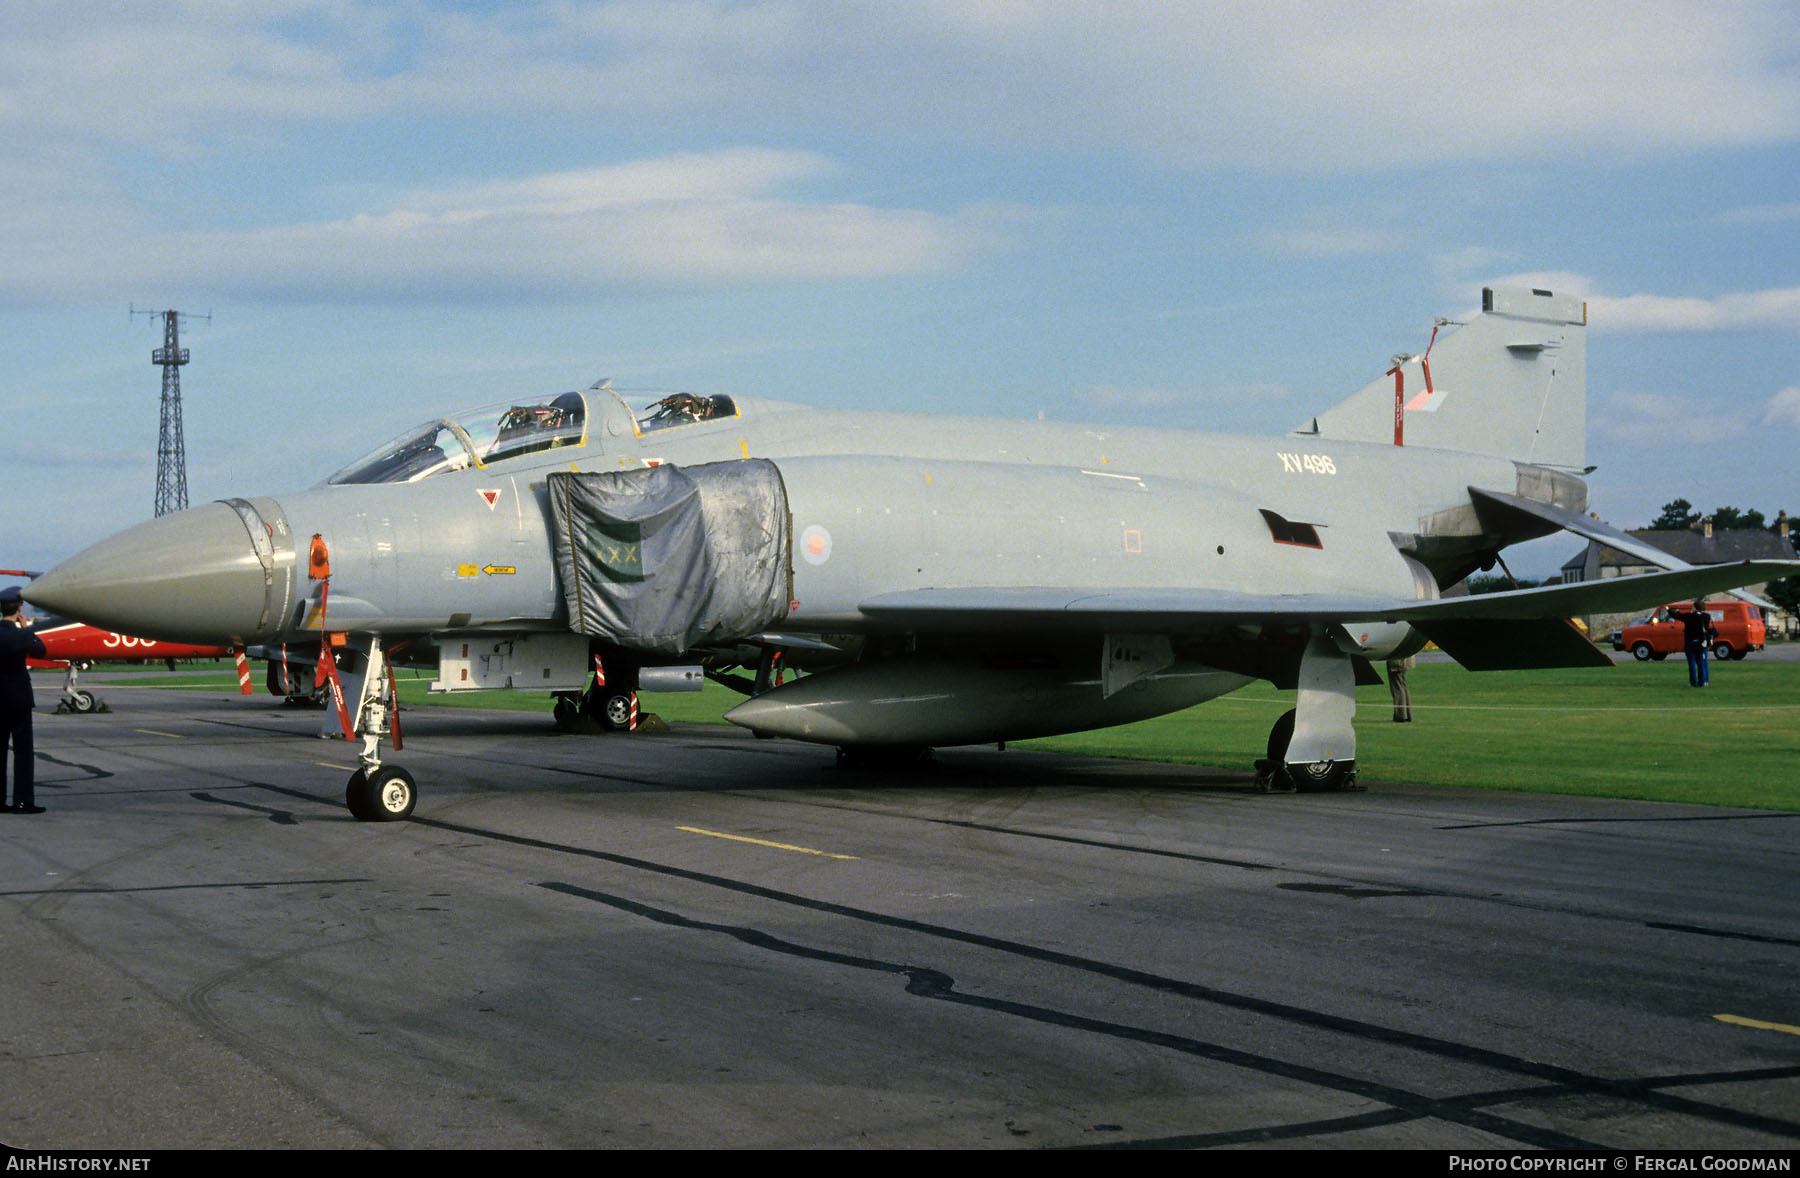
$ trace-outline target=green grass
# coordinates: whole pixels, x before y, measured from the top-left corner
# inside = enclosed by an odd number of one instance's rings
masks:
[[[1625,664],[1607,669],[1470,673],[1452,664],[1421,664],[1410,674],[1415,720],[1394,725],[1386,687],[1358,688],[1357,756],[1365,779],[1781,809],[1800,807],[1800,776],[1794,772],[1800,736],[1800,663],[1758,663],[1752,660],[1718,666],[1706,690],[1688,688],[1684,662]],[[1245,765],[1266,754],[1267,727],[1292,703],[1292,697],[1260,683],[1221,700],[1181,713],[1099,732],[1025,742],[1031,748],[1212,765]]]
[[[1715,666],[1712,685],[1704,691],[1687,688],[1685,666],[1679,659],[1604,669],[1471,673],[1451,664],[1423,663],[1411,673],[1415,721],[1393,725],[1385,686],[1358,689],[1358,760],[1364,779],[1780,809],[1800,808],[1800,663],[1759,662],[1753,658]],[[1022,742],[1016,747],[1245,769],[1264,754],[1269,725],[1292,704],[1292,695],[1259,683],[1231,696],[1186,711],[1111,729]],[[426,693],[431,671],[404,672],[398,678],[405,705],[495,708],[548,713],[545,695],[525,692]],[[644,708],[672,722],[715,723],[742,697],[711,683],[703,692],[647,695]],[[228,671],[166,675],[166,680],[205,689],[236,690],[236,675]]]

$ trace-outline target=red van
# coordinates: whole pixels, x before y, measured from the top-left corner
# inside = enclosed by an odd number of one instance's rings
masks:
[[[1743,659],[1749,652],[1764,649],[1766,629],[1759,607],[1739,600],[1723,599],[1705,602],[1715,633],[1711,654],[1718,659]],[[1672,612],[1690,610],[1693,603],[1689,600],[1659,607],[1654,613],[1627,626],[1613,635],[1613,646],[1616,651],[1629,651],[1640,661],[1684,653],[1684,625],[1671,617]]]

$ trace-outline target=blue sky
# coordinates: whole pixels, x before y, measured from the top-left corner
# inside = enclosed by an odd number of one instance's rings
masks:
[[[1433,316],[1466,314],[1483,284],[1522,278],[1589,298],[1590,477],[1597,511],[1620,526],[1642,525],[1669,499],[1800,512],[1800,8],[1791,3],[1380,2],[1359,4],[986,2],[368,3],[361,0],[198,0],[134,3],[10,0],[0,45],[0,313],[8,350],[0,450],[13,507],[0,531],[0,563],[40,568],[153,512],[161,326],[128,307],[212,312],[183,331],[193,361],[182,373],[191,501],[304,487],[396,431],[437,412],[592,383],[766,396],[833,406],[972,412],[1270,433],[1293,427],[1424,346]]]

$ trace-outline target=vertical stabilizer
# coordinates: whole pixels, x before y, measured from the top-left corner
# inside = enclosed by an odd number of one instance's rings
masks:
[[[1585,467],[1585,305],[1582,300],[1540,289],[1484,288],[1481,314],[1437,337],[1427,357],[1413,356],[1400,363],[1403,445],[1483,453],[1552,467]],[[1395,378],[1390,372],[1317,417],[1299,432],[1329,438],[1392,444],[1395,436]]]

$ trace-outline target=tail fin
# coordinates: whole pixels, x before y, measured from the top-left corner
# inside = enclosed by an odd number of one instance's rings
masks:
[[[1481,315],[1433,342],[1426,365],[1416,355],[1399,364],[1404,412],[1397,414],[1395,377],[1391,371],[1317,417],[1299,433],[1354,441],[1391,442],[1401,430],[1403,444],[1494,455],[1542,465],[1578,469],[1585,466],[1585,303],[1580,299],[1537,289],[1484,288]]]

